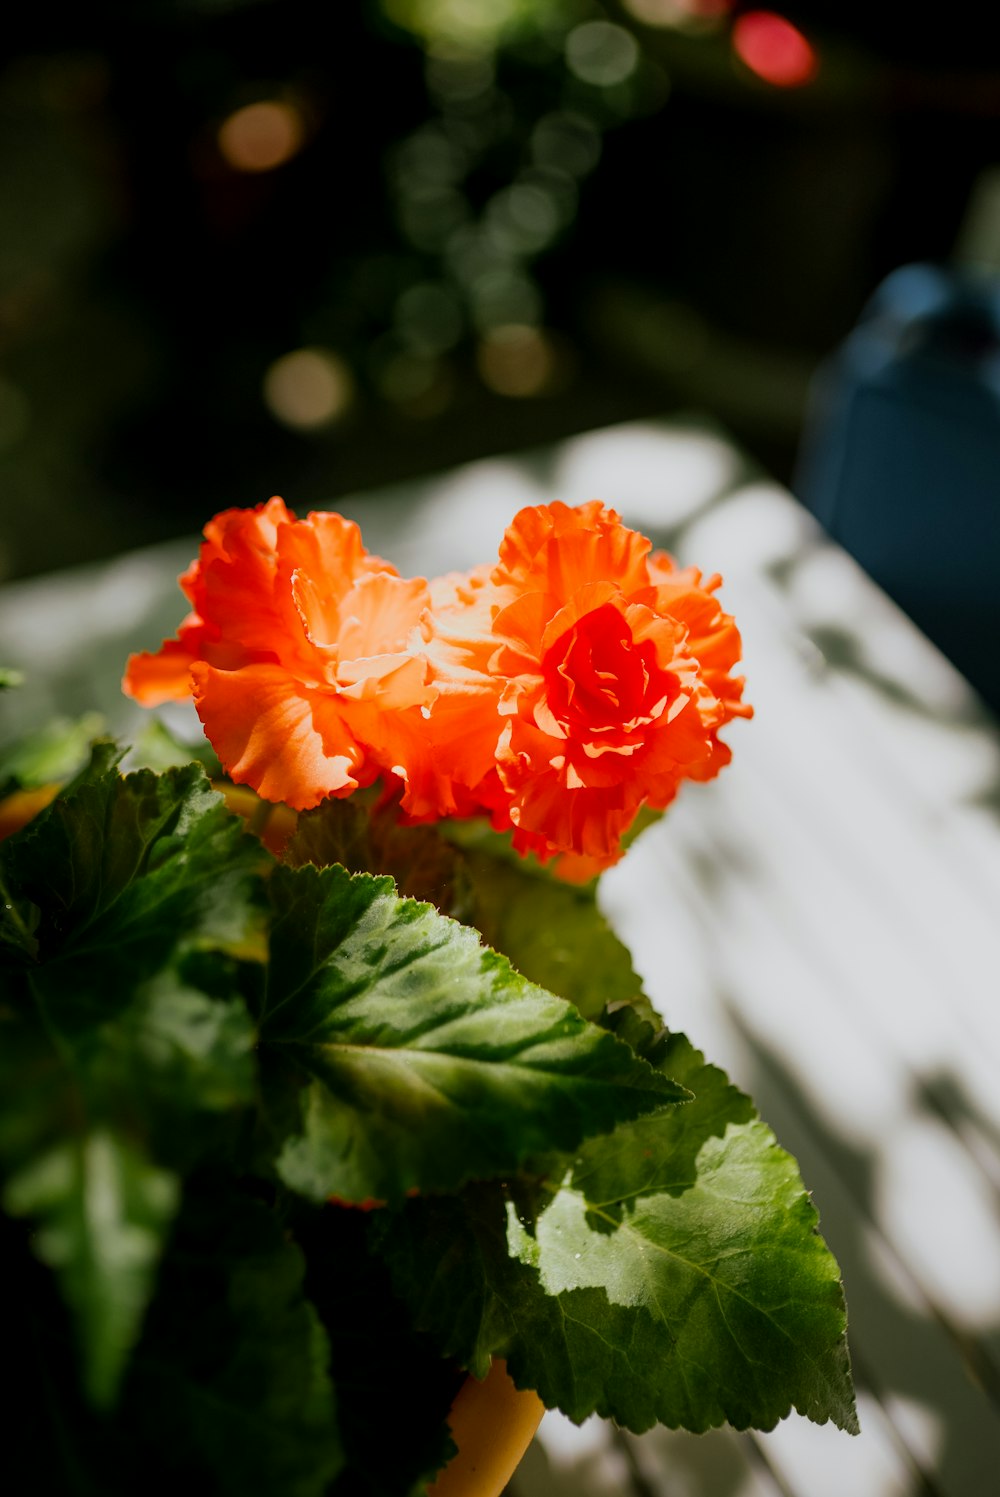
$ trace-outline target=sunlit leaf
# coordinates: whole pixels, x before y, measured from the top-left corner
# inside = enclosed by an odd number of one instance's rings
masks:
[[[438,1333],[443,1348],[480,1373],[491,1355],[505,1355],[515,1380],[579,1421],[595,1410],[638,1432],[657,1422],[701,1431],[727,1420],[737,1427],[770,1428],[794,1406],[816,1421],[856,1428],[844,1331],[845,1311],[836,1263],[816,1231],[817,1216],[794,1165],[742,1097],[679,1036],[673,1036],[660,1062],[697,1094],[690,1107],[624,1126],[583,1146],[561,1176],[542,1183],[534,1209],[497,1185],[472,1187],[461,1200],[413,1201],[383,1227],[383,1244],[398,1290],[410,1305],[418,1325]]]
[[[283,1151],[278,1168],[287,1185],[313,1198],[397,1198],[409,1189],[446,1189],[472,1178],[502,1175],[538,1151],[575,1148],[582,1139],[686,1097],[684,1090],[637,1058],[628,1046],[584,1021],[575,1009],[519,976],[504,958],[482,947],[475,932],[438,914],[431,906],[398,898],[390,880],[308,868],[276,871],[270,886],[275,909],[262,1031],[265,1045],[287,1057],[310,1081],[303,1094],[303,1130]]]

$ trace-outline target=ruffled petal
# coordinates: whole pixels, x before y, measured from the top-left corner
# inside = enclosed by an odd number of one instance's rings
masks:
[[[122,682],[122,690],[145,707],[154,707],[169,701],[183,701],[191,695],[191,667],[196,656],[177,639],[164,641],[159,651],[135,653],[129,656]]]
[[[277,583],[279,597],[293,602],[305,634],[314,645],[350,650],[344,640],[345,613],[343,604],[359,580],[373,573],[398,580],[397,569],[365,552],[358,525],[335,513],[312,512],[305,521],[296,521],[281,528],[276,539]],[[374,649],[355,653],[377,653]]]
[[[208,737],[228,775],[237,783],[251,785],[264,799],[283,802],[297,810],[311,809],[329,795],[342,796],[373,780],[362,749],[348,725],[342,704],[331,691],[312,689],[290,679],[279,665],[256,663],[235,671],[222,671],[200,661],[191,668],[196,706]]]
[[[655,593],[648,600],[657,611],[667,612],[682,624],[688,635],[686,650],[698,662],[705,684],[723,706],[723,722],[737,716],[748,718],[753,716],[753,706],[742,701],[744,679],[732,673],[742,657],[741,636],[733,618],[724,611],[714,595],[723,580],[717,573],[704,580],[697,568],[677,569],[667,553],[657,552],[650,559],[650,575]],[[648,601],[641,594],[638,601]]]
[[[432,690],[427,686],[428,666],[424,659],[404,652],[341,662],[337,673],[341,697],[346,700],[374,702],[383,712],[393,712],[427,705],[432,697]],[[376,729],[373,740],[377,742],[379,734]]]
[[[405,579],[394,573],[367,573],[359,578],[344,596],[340,605],[340,628],[337,642],[341,659],[362,658],[405,650],[430,600],[426,584],[423,578]]]
[[[146,707],[158,706],[167,701],[184,701],[191,695],[190,669],[194,661],[202,655],[213,634],[196,614],[189,614],[179,627],[177,639],[164,640],[158,651],[136,653],[129,657],[122,683],[123,691]]]
[[[275,595],[279,534],[295,523],[281,499],[274,498],[255,509],[226,511],[205,527],[206,541],[201,550],[197,575],[191,585],[197,611],[215,629],[220,640],[237,645],[245,662],[278,659],[288,628],[288,611],[280,606]]]
[[[537,589],[552,593],[565,601],[587,583],[612,580],[626,595],[650,582],[645,560],[652,546],[648,539],[621,523],[619,515],[596,500],[573,508],[558,501],[546,506],[527,507],[518,513],[507,530],[500,548],[500,561],[493,578],[498,582],[511,582],[526,590]]]
[[[471,805],[480,805],[484,792],[479,788],[489,779],[496,799],[495,767],[497,747],[504,725],[497,711],[496,689],[492,682],[484,682],[477,691],[452,683],[441,684],[429,709],[394,716],[380,752],[393,748],[395,771],[406,784],[401,807],[410,818],[422,820],[469,814]]]

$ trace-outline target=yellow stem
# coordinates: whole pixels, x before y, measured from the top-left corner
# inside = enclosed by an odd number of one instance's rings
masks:
[[[517,1389],[508,1374],[504,1360],[495,1359],[482,1383],[470,1376],[458,1392],[447,1420],[459,1451],[428,1489],[428,1497],[499,1497],[531,1441],[544,1412],[544,1406],[534,1391]]]

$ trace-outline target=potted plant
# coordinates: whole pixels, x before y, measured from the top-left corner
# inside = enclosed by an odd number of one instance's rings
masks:
[[[628,1427],[771,1427],[791,1410],[856,1429],[840,1277],[796,1168],[744,1096],[680,1034],[665,1031],[595,903],[596,878],[688,780],[709,780],[730,757],[719,733],[743,706],[739,632],[716,598],[719,579],[680,569],[602,504],[529,506],[512,520],[493,565],[424,583],[367,554],[356,527],[334,514],[296,518],[277,501],[216,517],[181,584],[192,607],[173,640],[128,662],[125,689],[148,704],[192,695],[209,743],[185,747],[154,721],[131,749],[70,731],[22,742],[3,759],[0,865],[0,1161],[8,1342],[20,1371],[7,1464],[44,1491],[406,1495],[497,1491],[518,1451],[510,1441],[485,1488],[481,1439],[512,1414],[524,1444],[544,1404],[580,1421],[595,1411]]]

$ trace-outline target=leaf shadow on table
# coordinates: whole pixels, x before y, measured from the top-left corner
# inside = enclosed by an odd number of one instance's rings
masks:
[[[916,1050],[902,1029],[896,1042],[872,1014],[870,1034],[865,1027],[867,981],[840,1004],[837,987],[865,963],[863,928],[840,924],[834,942],[815,941],[808,921],[818,908],[824,930],[832,907],[825,894],[807,887],[799,904],[776,877],[794,851],[784,847],[780,828],[767,821],[774,849],[753,838],[770,805],[767,801],[743,824],[740,798],[719,790],[688,811],[685,804],[635,845],[632,867],[608,887],[605,914],[628,945],[653,1001],[667,1017],[727,1064],[733,1079],[751,1094],[781,1144],[796,1156],[821,1216],[821,1228],[843,1269],[850,1317],[849,1334],[862,1401],[860,1441],[793,1420],[770,1436],[748,1437],[769,1467],[756,1483],[745,1461],[740,1474],[699,1468],[701,1439],[662,1433],[662,1472],[651,1489],[660,1497],[803,1497],[926,1497],[983,1497],[1000,1469],[1000,1319],[995,1289],[1000,1280],[1000,1132],[994,1115],[956,1068],[962,1020],[956,1008],[943,1034],[957,1036],[938,1064],[913,1062]],[[958,1242],[953,1256],[938,1247],[949,1231]],[[982,1269],[962,1284],[963,1266]],[[955,1172],[939,1191],[942,1169]],[[918,1021],[903,1009],[898,1024]],[[683,962],[663,960],[681,948]],[[739,1460],[735,1436],[727,1456]],[[895,1211],[902,1188],[907,1210]],[[887,1206],[887,1182],[897,1194]]]
[[[873,687],[881,696],[894,704],[918,715],[935,718],[940,717],[940,712],[897,677],[877,668],[864,654],[863,643],[857,634],[845,628],[828,624],[814,626],[808,629],[808,636],[819,651],[826,666],[840,672],[858,677]],[[977,715],[970,701],[969,707],[960,715],[959,721],[975,721]]]
[[[995,751],[987,774],[980,778],[979,787],[963,798],[970,808],[983,810],[1000,823],[1000,722],[987,706],[971,694],[952,712],[945,714],[940,705],[935,705],[888,672],[878,670],[865,656],[860,639],[848,630],[831,626],[817,626],[809,629],[808,637],[820,653],[822,667],[853,676],[870,686],[885,700],[908,713],[959,732],[988,733],[995,741]]]
[[[996,1358],[996,1338],[986,1326],[977,1332],[961,1325],[915,1283],[878,1225],[877,1160],[838,1137],[818,1114],[793,1072],[742,1023],[736,1003],[731,1005],[734,1021],[753,1059],[755,1100],[785,1146],[795,1153],[821,1212],[821,1229],[841,1263],[848,1297],[849,1335],[858,1388],[880,1404],[888,1422],[888,1431],[911,1475],[906,1497],[969,1497],[992,1489],[1000,1456],[1000,1382]],[[935,1077],[914,1088],[914,1113],[941,1120],[953,1129],[963,1118],[988,1138],[993,1131],[955,1077]],[[908,1435],[906,1420],[899,1412],[908,1405],[927,1410],[934,1433],[923,1452]],[[875,1493],[855,1489],[855,1497],[877,1497]]]
[[[998,761],[995,775],[971,797],[970,803],[973,808],[985,811],[1000,823],[1000,761]]]
[[[747,1464],[754,1459],[743,1452],[751,1437],[728,1431],[711,1431],[699,1437],[659,1429],[642,1438],[638,1451],[635,1439],[609,1425],[603,1434],[592,1437],[586,1428],[577,1439],[575,1450],[568,1449],[556,1459],[540,1438],[533,1443],[505,1491],[505,1497],[602,1497],[738,1497],[746,1492]]]

